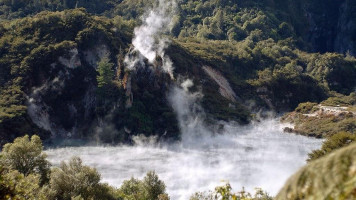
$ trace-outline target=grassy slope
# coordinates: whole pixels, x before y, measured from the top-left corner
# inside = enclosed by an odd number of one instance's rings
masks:
[[[356,198],[355,190],[356,178],[356,169],[355,171],[356,163],[356,144],[354,144],[329,154],[325,157],[312,162],[300,170],[289,179],[275,199],[277,200],[294,199],[352,199]]]

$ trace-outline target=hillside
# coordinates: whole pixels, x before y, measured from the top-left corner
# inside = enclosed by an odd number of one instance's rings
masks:
[[[352,199],[355,195],[355,170],[354,157],[356,134],[356,0],[116,0],[0,0],[0,198],[39,199],[185,199],[244,199],[253,200],[272,199],[268,192],[273,190],[274,196],[286,179],[308,161],[308,164],[290,178],[275,199]],[[208,189],[219,180],[226,178],[242,187],[258,186],[254,196],[244,189],[236,194],[228,182],[209,191],[195,191],[199,189]],[[72,154],[83,158],[67,159]],[[167,192],[165,183],[158,178],[156,171],[167,184]]]
[[[331,0],[325,1],[315,0],[311,1],[301,0],[294,1],[290,0],[286,1],[276,0],[258,0],[254,1],[244,0],[182,0],[178,6],[178,11],[174,17],[174,24],[171,35],[183,37],[189,36],[205,38],[217,40],[225,39],[234,40],[242,40],[248,36],[249,32],[257,28],[276,39],[278,37],[289,37],[292,35],[302,43],[298,46],[303,49],[308,49],[317,52],[331,52],[348,53],[355,55],[356,51],[355,37],[356,33],[355,16],[356,3],[351,0]],[[126,19],[132,19],[138,21],[139,17],[144,13],[145,7],[154,5],[152,0],[147,1],[141,0],[106,0],[48,1],[0,0],[0,14],[2,19],[6,20],[23,17],[35,14],[42,11],[59,11],[82,7],[86,8],[88,12],[109,17],[122,16]]]
[[[169,86],[175,82],[160,72],[151,73],[150,68],[158,67],[147,63],[145,68],[132,73],[125,68],[124,58],[129,52],[134,27],[141,23],[139,16],[143,13],[142,7],[155,4],[145,1],[106,1],[99,6],[97,1],[78,1],[75,5],[65,1],[61,3],[37,2],[30,3],[1,1],[2,17],[0,39],[0,81],[1,85],[0,114],[0,130],[2,142],[9,141],[20,135],[38,133],[43,138],[95,138],[103,142],[113,143],[130,141],[131,136],[139,134],[163,136],[162,139],[175,140],[179,138],[179,129],[175,115],[166,98]],[[356,83],[356,59],[351,56],[353,48],[344,46],[345,51],[340,51],[335,47],[319,47],[314,44],[318,37],[325,37],[316,32],[321,28],[310,27],[326,25],[317,16],[327,13],[345,19],[341,14],[328,11],[336,7],[331,0],[323,7],[316,8],[314,4],[300,1],[289,2],[287,11],[283,8],[284,3],[271,1],[236,1],[182,1],[175,8],[169,35],[171,42],[166,52],[174,63],[174,77],[191,78],[195,86],[192,91],[202,91],[203,97],[200,102],[207,115],[207,120],[212,125],[214,120],[235,121],[245,125],[261,111],[271,110],[277,112],[291,111],[304,101],[319,102],[338,93],[348,95],[354,90]],[[98,66],[105,56],[109,58],[101,64],[110,66],[114,72],[112,76],[113,84],[103,87],[98,84]],[[351,10],[355,7],[350,0],[336,6]],[[345,53],[347,48],[348,55],[323,52],[336,51]],[[65,10],[74,7],[86,7],[81,9]],[[66,10],[58,12],[43,11]],[[310,16],[302,12],[309,11]],[[310,20],[303,20],[306,15]],[[129,106],[125,105],[129,98]],[[328,43],[327,39],[321,39]]]

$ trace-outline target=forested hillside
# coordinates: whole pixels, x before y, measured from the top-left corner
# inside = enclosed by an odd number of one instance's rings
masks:
[[[300,48],[307,49],[319,52],[331,52],[350,53],[355,55],[355,42],[356,28],[355,15],[356,3],[351,0],[344,0],[340,1],[332,0],[325,1],[315,0],[311,1],[301,0],[294,1],[266,0],[258,0],[254,1],[244,0],[182,0],[178,6],[178,12],[174,18],[175,24],[172,30],[172,35],[184,37],[187,36],[219,40],[223,39],[236,40],[242,40],[249,35],[247,34],[257,28],[263,31],[265,34],[274,39],[293,36],[308,43],[310,45],[303,44],[299,45]],[[67,0],[48,1],[44,0],[0,0],[0,14],[2,19],[6,20],[33,15],[42,11],[61,11],[66,9],[70,9],[84,7],[90,13],[113,17],[118,15],[122,16],[126,19],[138,20],[148,6],[152,6],[154,1],[134,0],[106,0],[102,1],[98,0],[79,0],[75,1]]]
[[[129,52],[133,29],[142,22],[139,16],[143,15],[147,6],[155,6],[154,1],[9,1],[1,0],[0,5],[1,22],[0,27],[0,81],[1,85],[0,114],[1,141],[6,141],[27,133],[32,134],[39,133],[43,138],[58,137],[73,137],[78,138],[95,137],[106,142],[117,142],[128,141],[131,134],[160,135],[174,140],[179,138],[179,131],[175,116],[165,97],[171,81],[164,75],[150,74],[147,70],[142,69],[132,74],[126,70],[123,61],[125,55]],[[354,51],[354,12],[355,6],[353,1],[330,1],[322,3],[315,1],[211,1],[182,1],[178,3],[174,12],[170,35],[172,42],[167,51],[175,65],[175,75],[192,78],[196,86],[200,87],[204,95],[200,102],[210,119],[231,120],[246,124],[261,110],[272,110],[278,112],[292,111],[300,103],[309,101],[318,103],[332,96],[339,95],[349,95],[356,87],[356,60],[352,55]],[[228,98],[220,93],[221,86],[216,80],[217,75],[224,77],[231,87],[234,98]],[[99,83],[98,75],[110,81]],[[347,28],[337,28],[343,23],[348,23]],[[123,106],[128,98],[129,106]],[[105,74],[105,66],[109,73]]]
[[[284,129],[285,134],[296,134],[316,138],[325,138],[320,148],[309,153],[308,165],[291,178],[276,199],[299,199],[308,196],[319,198],[353,198],[355,194],[353,153],[355,149],[356,127],[356,0],[350,0],[110,0],[0,0],[0,148],[0,194],[6,194],[5,198],[36,199],[169,199],[165,185],[152,171],[142,180],[131,178],[118,189],[100,182],[100,174],[94,169],[84,165],[79,158],[74,158],[69,162],[63,162],[59,167],[51,169],[43,150],[42,141],[49,147],[69,143],[110,145],[125,144],[137,144],[137,137],[149,144],[153,141],[164,146],[183,140],[183,132],[189,127],[188,146],[204,137],[201,146],[219,146],[213,137],[226,141],[221,135],[239,130],[244,135],[244,129],[269,117],[281,117],[281,122],[292,124]],[[197,192],[190,199],[273,199],[259,188],[254,198],[244,191],[233,193],[230,184],[225,185],[209,192]],[[137,39],[141,33],[145,36],[138,41],[147,46],[148,56],[137,48]],[[244,144],[242,139],[241,153],[254,152],[254,148]],[[264,150],[272,148],[260,142]],[[209,165],[215,163],[209,158]],[[254,175],[254,169],[247,169]],[[216,163],[226,163],[218,159]]]

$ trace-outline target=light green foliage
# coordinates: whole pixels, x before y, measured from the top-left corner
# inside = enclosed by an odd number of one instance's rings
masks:
[[[356,143],[336,151],[322,158],[309,163],[308,165],[304,167],[291,177],[290,177],[275,199],[276,200],[284,200],[289,199],[293,200],[302,199],[308,200],[323,199],[356,199],[356,192],[355,194],[356,187]]]
[[[42,143],[38,136],[33,136],[30,141],[27,135],[21,138],[17,138],[14,142],[4,145],[0,160],[0,200],[8,200],[10,199],[19,200],[110,200],[126,199],[127,200],[169,200],[169,196],[165,191],[165,185],[154,172],[147,173],[143,180],[132,179],[125,181],[119,190],[104,183],[100,183],[100,175],[96,169],[84,165],[79,157],[73,157],[70,161],[61,163],[60,167],[53,168],[51,173],[49,182],[45,184],[41,183],[41,174],[37,172],[41,167],[35,166],[44,163],[48,163],[45,159],[44,154],[38,154],[42,152]],[[24,172],[19,172],[15,167]]]
[[[20,89],[19,87],[13,86],[3,90],[0,89],[0,123],[8,119],[23,115],[26,111],[26,106],[20,105],[24,100],[24,94]]]
[[[157,199],[159,195],[164,194],[165,194],[165,191],[166,187],[163,181],[161,181],[155,172],[148,172],[146,176],[144,177],[143,182],[143,188],[145,192],[145,197],[148,199],[152,200]]]
[[[331,97],[326,100],[321,102],[319,106],[315,103],[306,102],[301,104],[296,108],[295,112],[287,113],[282,117],[282,121],[292,123],[294,124],[294,128],[292,132],[304,135],[321,138],[324,137],[329,137],[337,133],[342,132],[348,132],[352,134],[356,134],[356,114],[355,110],[356,106],[354,105],[355,101],[355,95],[356,94],[352,93],[348,96],[338,94],[334,94],[334,97]]]
[[[132,178],[129,180],[124,181],[122,185],[119,190],[120,194],[126,199],[131,200],[157,200],[155,199],[163,200],[167,200],[169,199],[168,194],[165,193],[165,189],[166,187],[163,181],[161,181],[155,173],[156,172],[148,172],[146,176],[145,176],[143,180],[137,180],[139,179]]]
[[[34,199],[39,200],[47,200],[43,191],[40,185],[40,176],[36,174],[30,174],[26,176],[23,174],[15,170],[2,170],[0,173],[0,200],[7,200],[11,199],[18,200],[30,200]]]
[[[142,183],[140,180],[133,178],[124,181],[119,190],[122,195],[123,196],[129,200],[137,200],[143,197],[144,196],[142,187]]]
[[[309,155],[309,157],[308,161],[312,161],[324,156],[334,151],[343,147],[347,146],[356,141],[356,134],[352,134],[347,132],[339,132],[327,138],[323,143],[321,149],[312,151]]]
[[[189,200],[270,200],[274,199],[261,189],[260,188],[256,188],[255,193],[253,195],[243,189],[242,191],[235,193],[232,192],[232,188],[230,184],[229,183],[225,184],[226,185],[216,187],[214,192],[211,191],[207,192],[198,192],[191,196]]]
[[[351,92],[349,96],[339,95],[337,94],[336,96],[332,97],[329,98],[321,103],[322,105],[329,106],[344,106],[348,107],[352,106],[356,106],[356,94],[355,92]]]
[[[80,158],[75,157],[71,159],[68,163],[62,162],[60,168],[54,168],[51,173],[51,177],[47,191],[47,198],[50,200],[54,200],[58,199],[65,200],[70,200],[73,198],[93,199],[97,199],[108,200],[115,199],[114,194],[114,189],[109,186],[105,184],[100,183],[100,175],[96,169],[83,165]]]
[[[1,153],[3,165],[7,167],[12,170],[16,170],[23,174],[23,175],[27,176],[31,174],[38,174],[40,177],[42,185],[49,181],[50,165],[46,159],[46,155],[42,151],[43,149],[42,142],[38,136],[33,135],[30,140],[28,135],[20,138],[15,139],[13,143],[9,143],[4,145],[3,150]]]

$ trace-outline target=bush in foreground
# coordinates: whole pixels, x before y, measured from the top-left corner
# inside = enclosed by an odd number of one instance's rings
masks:
[[[272,197],[268,195],[269,194],[259,188],[256,188],[255,194],[252,195],[251,193],[247,192],[243,189],[242,191],[235,193],[232,192],[232,188],[230,184],[228,183],[222,186],[216,187],[214,191],[204,192],[198,192],[191,196],[190,200],[272,200]]]
[[[354,144],[336,151],[335,152],[315,161],[311,162],[300,170],[290,178],[275,199],[278,200],[292,199],[290,200],[303,199],[355,199],[356,197],[356,144]]]
[[[143,180],[133,179],[124,182],[121,188],[118,189],[101,182],[101,176],[97,170],[83,164],[81,158],[75,157],[67,162],[62,162],[60,166],[50,169],[50,164],[46,159],[47,156],[43,152],[42,142],[39,137],[35,135],[30,138],[27,134],[26,136],[15,139],[13,143],[5,144],[0,155],[0,200],[74,200],[156,200],[168,200],[169,198],[165,192],[166,186],[154,172],[149,172]]]

